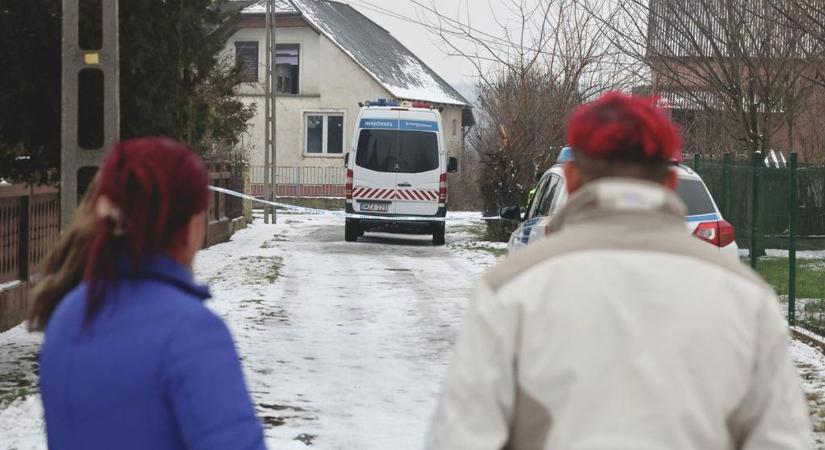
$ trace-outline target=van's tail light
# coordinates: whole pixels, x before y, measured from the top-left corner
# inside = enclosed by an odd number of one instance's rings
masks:
[[[735,240],[735,230],[733,226],[726,221],[721,221],[699,223],[693,234],[697,237],[721,248],[727,246]]]
[[[447,201],[447,172],[440,174],[439,195],[439,204],[445,205]]]
[[[353,186],[353,169],[347,169],[346,173],[345,192],[346,200],[352,200]]]

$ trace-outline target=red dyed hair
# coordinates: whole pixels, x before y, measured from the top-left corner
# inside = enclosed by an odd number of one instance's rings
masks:
[[[173,253],[186,237],[183,232],[192,217],[208,207],[208,174],[201,159],[185,144],[167,138],[140,138],[117,143],[104,160],[100,169],[95,202],[105,196],[119,212],[119,218],[103,217],[97,218],[85,265],[84,279],[89,284],[88,319],[92,318],[100,307],[107,287],[116,282],[117,267],[126,259],[135,271],[152,256]]]
[[[681,160],[680,150],[682,142],[679,131],[660,108],[656,106],[657,98],[633,96],[615,92],[605,94],[595,101],[578,107],[574,112],[568,122],[567,141],[574,150],[594,159],[644,163],[668,162]]]

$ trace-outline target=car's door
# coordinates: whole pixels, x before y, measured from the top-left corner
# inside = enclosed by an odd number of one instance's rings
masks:
[[[566,200],[566,184],[564,178],[556,174],[551,174],[540,202],[535,205],[536,209],[535,213],[537,217],[541,219],[534,224],[531,234],[529,238],[530,242],[544,238],[547,233],[547,228],[553,217]]]
[[[536,191],[529,209],[525,220],[516,231],[518,234],[518,239],[522,244],[526,244],[529,242],[534,226],[543,218],[539,213],[538,205],[542,202],[548,191],[548,186],[552,179],[552,174],[548,173],[545,173],[537,184]]]

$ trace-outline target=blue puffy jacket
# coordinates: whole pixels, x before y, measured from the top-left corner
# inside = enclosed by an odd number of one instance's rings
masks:
[[[223,322],[202,304],[210,294],[206,287],[197,285],[186,268],[166,257],[154,257],[146,268],[135,274],[122,269],[117,290],[109,290],[99,314],[89,325],[85,324],[87,286],[83,283],[65,297],[48,323],[41,355],[41,387],[49,446],[51,450],[75,449],[79,450],[264,449],[262,428],[254,412],[231,336]]]

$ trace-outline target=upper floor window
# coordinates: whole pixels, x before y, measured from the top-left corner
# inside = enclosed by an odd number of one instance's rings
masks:
[[[277,92],[284,94],[299,94],[299,58],[300,48],[298,44],[276,44],[276,66],[275,70],[277,78]]]
[[[245,82],[259,82],[258,73],[259,58],[258,41],[239,41],[235,42],[236,58],[236,64],[240,70],[240,81]]]

